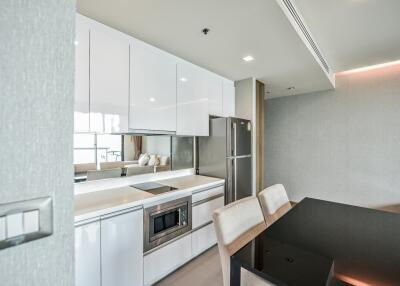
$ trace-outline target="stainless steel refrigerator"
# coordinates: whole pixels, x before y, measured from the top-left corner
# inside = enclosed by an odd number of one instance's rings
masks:
[[[214,118],[210,120],[210,137],[199,137],[198,144],[198,172],[200,175],[211,176],[225,179],[225,204],[235,201],[248,196],[252,196],[252,154],[251,156],[252,128],[250,120],[235,118]]]

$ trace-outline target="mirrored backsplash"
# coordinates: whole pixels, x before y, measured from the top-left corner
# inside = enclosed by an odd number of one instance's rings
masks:
[[[194,137],[184,137],[164,135],[131,135],[101,134],[74,133],[74,178],[75,182],[80,182],[125,176],[131,176],[175,170],[193,168],[194,164],[194,155],[193,151]]]

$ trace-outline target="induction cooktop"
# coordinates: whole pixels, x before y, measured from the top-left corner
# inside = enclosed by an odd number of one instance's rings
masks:
[[[146,182],[148,183],[143,183],[132,185],[130,186],[132,187],[155,195],[171,191],[176,190],[178,189],[170,186],[157,183],[153,182]]]

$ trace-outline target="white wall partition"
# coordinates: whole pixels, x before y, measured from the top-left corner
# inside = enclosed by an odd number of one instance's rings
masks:
[[[0,103],[0,138],[1,144],[0,163],[0,204],[51,196],[53,203],[53,235],[6,249],[0,250],[0,284],[4,286],[27,285],[35,286],[74,285],[73,255],[74,251],[72,164],[74,71],[74,44],[75,0],[57,0],[25,1],[4,0],[0,2],[0,84],[1,88]]]

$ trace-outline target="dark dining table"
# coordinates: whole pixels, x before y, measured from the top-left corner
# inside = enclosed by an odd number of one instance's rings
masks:
[[[344,285],[369,286],[400,286],[400,214],[309,198],[305,198],[271,226],[243,247],[231,257],[231,286],[240,286],[241,267],[276,285],[295,286]]]

